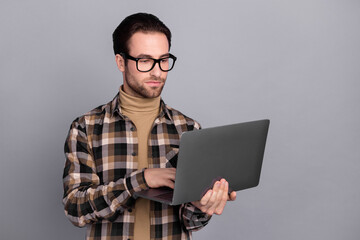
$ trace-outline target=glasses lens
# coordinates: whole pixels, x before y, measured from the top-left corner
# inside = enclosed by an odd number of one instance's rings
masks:
[[[152,68],[154,64],[154,60],[153,59],[141,58],[143,59],[139,59],[137,63],[138,69],[140,71],[148,71]]]
[[[160,66],[163,71],[167,71],[171,70],[174,64],[174,59],[170,57],[166,57],[168,58],[164,58],[160,60]]]

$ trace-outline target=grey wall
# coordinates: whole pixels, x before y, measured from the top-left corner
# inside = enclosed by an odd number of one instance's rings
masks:
[[[238,201],[228,204],[222,216],[216,216],[206,228],[194,235],[196,239],[294,239],[356,240],[360,238],[360,193],[359,189],[360,175],[360,43],[360,0],[311,0],[282,1],[278,0],[168,1],[97,1],[93,0],[57,1],[42,0],[22,1],[2,1],[0,5],[0,127],[1,131],[0,206],[0,238],[5,240],[30,239],[84,239],[84,229],[74,228],[64,215],[62,204],[62,173],[64,162],[63,145],[71,120],[85,112],[112,99],[122,81],[114,61],[111,38],[112,31],[124,17],[135,12],[144,11],[156,14],[173,30],[173,52],[179,59],[175,68],[169,75],[163,96],[167,103],[200,121],[204,127],[265,118],[271,119],[271,123],[260,186],[238,193]]]

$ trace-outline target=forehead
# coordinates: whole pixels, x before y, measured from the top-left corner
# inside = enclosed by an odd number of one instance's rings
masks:
[[[135,32],[129,40],[128,44],[129,54],[135,57],[138,55],[142,54],[149,55],[153,57],[158,57],[169,52],[169,44],[167,38],[164,33],[156,32]]]

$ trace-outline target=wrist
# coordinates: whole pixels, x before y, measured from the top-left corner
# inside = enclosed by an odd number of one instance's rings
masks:
[[[144,168],[142,171],[142,175],[144,183],[148,189],[149,188],[150,188],[146,180],[146,173],[148,169],[149,168]]]

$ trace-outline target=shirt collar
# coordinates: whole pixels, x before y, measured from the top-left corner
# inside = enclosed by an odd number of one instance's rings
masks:
[[[120,104],[120,98],[119,93],[120,95],[119,91],[112,101],[111,104],[110,109],[111,107],[110,112],[112,117],[117,113],[120,117],[124,119],[125,118],[121,111]],[[172,116],[171,115],[169,109],[161,97],[160,104],[160,109],[159,118],[166,116],[173,122]]]

